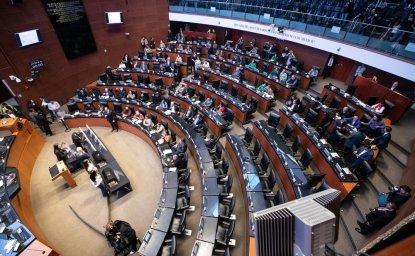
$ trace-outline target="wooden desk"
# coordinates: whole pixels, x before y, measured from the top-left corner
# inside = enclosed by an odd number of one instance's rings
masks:
[[[228,84],[228,88],[232,88],[232,85],[236,85],[238,88],[238,95],[247,95],[247,100],[251,99],[253,96],[258,102],[258,108],[263,110],[264,111],[268,111],[270,107],[271,103],[270,100],[266,99],[260,95],[255,91],[249,89],[245,87],[239,83],[224,76],[217,74],[212,73],[209,71],[203,70],[199,70],[199,71],[202,75],[204,74],[209,75],[209,82],[211,82],[214,80],[220,80],[218,81],[224,80],[229,83]]]
[[[55,256],[60,255],[54,251],[49,247],[44,244],[38,240],[34,240],[29,246],[25,248],[25,249],[21,254],[20,252],[20,256],[37,256],[42,255],[51,256]]]
[[[299,128],[297,124],[290,119],[283,111],[279,111],[280,119],[280,125],[284,126],[289,123],[293,129],[293,136],[299,135],[301,140],[301,145],[303,148],[307,148],[311,151],[313,158],[313,162],[320,171],[322,173],[326,174],[325,179],[329,185],[331,187],[341,191],[341,200],[343,201],[346,197],[352,190],[357,184],[357,181],[350,181],[344,182],[337,176],[336,172],[330,164],[323,155],[319,148],[315,145],[313,141]]]
[[[193,36],[194,40],[197,40],[198,37],[202,37],[203,39],[204,40],[208,38],[212,40],[212,44],[216,39],[216,33],[199,32],[197,31],[185,31],[187,30],[183,31],[184,38],[186,41],[190,41],[192,38]]]
[[[59,161],[54,166],[50,168],[50,172],[52,177],[52,182],[61,176],[63,177],[68,185],[73,188],[77,186],[76,182],[71,175],[71,174],[65,163],[63,161]]]
[[[381,102],[385,100],[389,101],[395,105],[391,112],[389,113],[388,117],[394,125],[412,105],[412,100],[401,94],[391,90],[387,87],[383,85],[376,83],[372,82],[371,79],[359,76],[355,79],[354,83],[357,87],[355,94],[360,100],[365,101],[371,96],[379,96],[378,102]]]

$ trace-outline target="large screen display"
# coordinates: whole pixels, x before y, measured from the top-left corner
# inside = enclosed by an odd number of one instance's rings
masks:
[[[106,23],[109,24],[118,24],[123,23],[123,13],[121,12],[107,12],[105,13]]]
[[[23,32],[15,33],[16,40],[19,47],[22,47],[38,43],[42,41],[41,38],[40,34],[39,29],[35,29],[31,30]]]
[[[43,0],[44,6],[58,37],[65,54],[68,59],[71,59],[82,56],[97,50],[94,38],[91,31],[84,6],[81,0]]]

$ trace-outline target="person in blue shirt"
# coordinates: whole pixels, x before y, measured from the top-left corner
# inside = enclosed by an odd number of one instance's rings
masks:
[[[294,76],[296,75],[292,75],[287,79],[286,84],[289,88],[291,88],[296,89],[298,84],[298,79]]]
[[[353,128],[358,129],[360,128],[361,124],[360,120],[359,120],[358,116],[354,116],[352,117],[346,118],[348,124],[352,126]]]

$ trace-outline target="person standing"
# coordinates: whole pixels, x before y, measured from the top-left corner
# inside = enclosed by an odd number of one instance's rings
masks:
[[[137,251],[137,242],[142,243],[136,238],[136,233],[129,223],[119,220],[114,221],[110,221],[104,226],[105,230],[105,235],[107,240],[114,249],[116,255],[125,255],[129,253],[132,254]]]
[[[325,68],[323,72],[323,79],[325,79],[330,74],[331,70],[333,67],[335,59],[333,53],[329,58]]]
[[[116,124],[116,118],[115,113],[110,110],[106,105],[103,112],[104,116],[110,124],[112,128],[112,131],[116,130],[118,133],[118,128]]]
[[[53,134],[49,125],[49,121],[47,120],[45,116],[40,113],[34,111],[34,109],[30,109],[31,115],[32,116],[35,118],[37,124],[46,135],[48,135],[52,136]]]
[[[107,192],[101,176],[96,170],[91,170],[89,178],[90,178],[90,182],[94,187],[98,187],[101,191],[103,197],[107,197]],[[90,164],[91,166],[91,163]]]

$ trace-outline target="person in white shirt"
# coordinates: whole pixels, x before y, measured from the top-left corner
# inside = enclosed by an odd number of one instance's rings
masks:
[[[96,170],[93,170],[90,174],[90,183],[95,187],[101,188],[100,189],[103,197],[107,197],[107,192],[101,176],[100,175]]]

